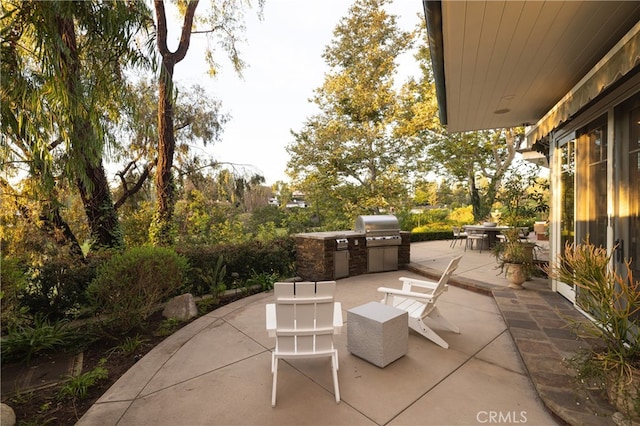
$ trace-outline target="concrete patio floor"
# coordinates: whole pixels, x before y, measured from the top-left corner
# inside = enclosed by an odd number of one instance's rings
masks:
[[[379,286],[399,286],[399,276],[418,276],[444,270],[450,259],[459,253],[464,253],[456,278],[464,288],[453,286],[438,300],[441,313],[461,329],[460,334],[443,331],[440,335],[450,344],[449,349],[444,349],[410,330],[408,354],[384,368],[377,367],[347,352],[347,326],[335,339],[339,354],[340,404],[334,400],[329,361],[323,359],[280,362],[276,408],[271,408],[271,382],[270,361],[275,339],[269,338],[265,329],[265,304],[272,301],[272,293],[261,293],[228,305],[198,319],[169,337],[145,356],[110,388],[79,421],[79,425],[376,425],[438,425],[507,424],[550,425],[566,424],[543,403],[537,381],[532,380],[517,346],[497,300],[512,304],[519,293],[529,298],[548,287],[547,280],[537,279],[524,285],[531,290],[506,290],[506,281],[495,268],[495,259],[487,252],[465,251],[459,246],[452,248],[445,242],[412,243],[410,269],[351,277],[337,281],[336,300],[342,302],[344,321],[350,308],[381,299],[376,290]],[[587,414],[584,420],[573,416],[581,424],[612,424],[609,419]],[[476,283],[486,284],[472,291],[464,289]],[[498,299],[489,296],[492,289],[498,292]]]

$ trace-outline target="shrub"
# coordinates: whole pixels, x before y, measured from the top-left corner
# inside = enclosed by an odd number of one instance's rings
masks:
[[[114,256],[99,267],[95,278],[91,283],[88,289],[88,295],[96,312],[109,316],[114,326],[129,330],[137,326],[153,313],[157,304],[178,293],[185,284],[185,279],[188,268],[187,260],[169,248],[143,246],[130,249],[123,253]]]
[[[62,399],[69,398],[75,400],[80,400],[85,398],[90,388],[97,384],[99,382],[108,379],[108,371],[104,366],[106,360],[101,359],[98,365],[92,370],[83,374],[74,377],[70,377],[64,386],[59,391],[59,397]]]
[[[414,213],[403,211],[396,215],[401,225],[401,229],[406,230],[412,230],[418,227],[427,226],[430,224],[436,224],[445,222],[451,210],[444,208],[433,208],[431,209],[425,210],[419,213]]]
[[[256,208],[251,215],[248,225],[248,227],[251,232],[255,232],[258,230],[258,226],[263,224],[272,223],[277,227],[281,227],[283,222],[284,214],[277,206],[271,205],[267,205],[262,207]]]
[[[60,321],[52,323],[43,315],[36,315],[32,324],[20,324],[10,327],[6,337],[2,338],[1,343],[1,351],[3,361],[23,360],[29,364],[32,356],[53,351],[58,348],[65,346],[72,333],[67,327],[65,322]]]
[[[160,336],[164,337],[172,334],[179,329],[183,322],[176,318],[167,318],[161,322],[153,334],[156,336]],[[209,311],[203,312],[198,311],[200,316]]]
[[[432,231],[413,231],[410,236],[411,242],[433,241],[440,240],[447,240],[452,238],[453,236],[452,230],[436,230]]]
[[[114,347],[107,351],[107,357],[114,353],[118,353],[125,356],[129,356],[133,355],[136,351],[148,341],[148,339],[141,338],[139,334],[137,334],[133,337],[129,336],[125,338],[123,342],[119,346]]]
[[[40,313],[52,319],[59,319],[78,316],[88,303],[86,296],[86,290],[89,284],[95,276],[95,271],[97,264],[93,262],[83,263],[67,258],[60,258],[47,261],[41,265],[36,265],[29,268],[27,282],[20,292],[21,305],[26,306],[31,314]]]
[[[257,274],[264,273],[269,274],[274,273],[283,277],[291,276],[294,272],[295,254],[295,242],[293,238],[288,237],[277,239],[267,242],[256,241],[256,240],[238,244],[223,244],[212,246],[186,247],[177,250],[188,259],[191,266],[196,270],[203,271],[212,270],[219,258],[223,256],[226,267],[225,282],[230,284],[238,280],[245,281]],[[207,284],[201,281],[201,277],[196,274],[193,278],[193,288],[208,288]]]
[[[223,256],[219,256],[216,261],[213,268],[208,266],[204,271],[197,268],[194,268],[196,278],[197,276],[191,291],[197,295],[210,294],[217,296],[217,295],[221,289],[226,289],[225,278],[226,280],[226,266],[224,262]]]
[[[0,277],[0,321],[3,330],[12,325],[15,325],[23,321],[26,313],[25,309],[20,306],[19,299],[19,294],[26,284],[26,276],[18,260],[10,258],[1,258]]]
[[[596,381],[607,393],[609,400],[616,408],[632,419],[627,424],[636,424],[640,417],[640,332],[638,328],[638,315],[640,315],[640,281],[634,278],[630,259],[622,259],[622,266],[616,269],[612,262],[615,251],[608,251],[604,247],[592,245],[588,240],[581,244],[565,244],[564,253],[545,269],[549,276],[562,282],[574,284],[577,288],[577,304],[593,317],[595,327],[580,321],[574,324],[580,334],[597,338],[599,344],[591,346],[586,352],[582,352],[571,359],[571,364],[577,368],[578,378]]]
[[[260,273],[254,273],[254,275],[246,281],[248,285],[260,285],[262,291],[268,291],[273,289],[275,284],[279,278],[278,274],[274,273],[267,273],[264,272]]]
[[[470,224],[474,223],[473,208],[470,204],[469,206],[457,208],[452,211],[448,216],[447,219],[451,222],[462,225],[465,224]]]

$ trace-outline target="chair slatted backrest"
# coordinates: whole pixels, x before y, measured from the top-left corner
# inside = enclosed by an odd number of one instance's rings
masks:
[[[463,256],[457,256],[451,260],[449,264],[438,282],[438,286],[437,287],[436,292],[445,286],[451,277],[458,267],[460,261]]]
[[[446,285],[453,274],[456,270],[458,266],[462,256],[459,256],[452,259],[438,282],[436,289],[434,291],[434,295],[438,295],[446,290]]]
[[[277,351],[291,353],[311,353],[331,350],[333,346],[333,322],[335,281],[315,282],[279,283],[274,284],[274,291],[276,306],[276,321]]]
[[[462,257],[463,256],[457,256],[451,260],[447,267],[441,276],[432,292],[428,292],[434,296],[437,296],[446,290],[446,285],[453,274],[456,270]],[[400,278],[403,280],[403,291],[420,291],[411,287],[411,279]]]

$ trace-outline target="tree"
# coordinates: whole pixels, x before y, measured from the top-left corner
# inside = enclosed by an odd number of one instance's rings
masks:
[[[335,39],[324,49],[323,58],[330,68],[321,87],[317,89],[312,100],[320,109],[319,113],[307,119],[299,132],[292,132],[296,140],[286,148],[291,157],[287,166],[295,185],[302,191],[321,217],[335,214],[333,226],[339,226],[341,222],[351,223],[354,216],[363,213],[375,213],[400,207],[406,202],[411,172],[416,168],[417,153],[420,148],[410,138],[395,136],[394,131],[399,104],[399,97],[394,87],[394,75],[397,69],[396,58],[412,46],[413,35],[398,28],[395,16],[388,14],[384,8],[389,0],[357,0],[349,10],[348,15],[340,20],[333,33]]]
[[[414,203],[417,205],[429,205],[434,206],[438,204],[438,183],[431,181],[422,181],[417,183],[414,193]]]
[[[432,165],[430,170],[437,169],[443,174],[451,176],[461,182],[465,182],[468,189],[475,220],[480,220],[487,217],[495,200],[498,191],[515,157],[516,150],[520,144],[521,128],[512,128],[460,133],[453,133],[444,132],[441,137],[429,137],[427,164]]]
[[[422,72],[419,81],[411,80],[403,87],[403,110],[401,124],[397,129],[400,134],[419,137],[426,148],[426,156],[422,166],[422,173],[436,172],[442,176],[452,178],[465,184],[468,189],[475,220],[480,220],[488,215],[504,177],[512,163],[523,134],[523,128],[496,129],[471,132],[451,133],[441,126],[437,118],[437,105],[435,93],[435,86],[426,36],[426,31],[422,28],[422,46],[415,55]],[[487,183],[481,186],[480,181]]]
[[[173,83],[174,66],[185,58],[189,47],[196,18],[195,14],[200,0],[192,0],[179,3],[183,18],[178,47],[172,52],[168,46],[168,28],[164,0],[154,0],[156,20],[156,45],[161,58],[158,86],[158,148],[157,171],[155,177],[157,197],[157,205],[150,232],[150,240],[157,245],[171,245],[173,241],[172,218],[175,205],[175,184],[172,172],[175,148],[174,113],[175,93]],[[199,21],[206,26],[205,30],[197,32],[218,36],[221,46],[227,53],[235,69],[239,74],[244,66],[237,49],[238,40],[237,35],[243,30],[242,19],[245,6],[249,6],[250,2],[243,0],[213,0],[210,5],[209,14]],[[208,51],[206,55],[210,62],[214,75],[217,67],[213,59],[212,52]]]
[[[125,164],[116,174],[120,184],[116,192],[115,209],[120,209],[123,204],[140,190],[148,185],[147,180],[152,178],[158,159],[157,150],[157,138],[158,92],[155,83],[147,80],[140,80],[130,87],[135,100],[124,112],[118,131],[122,136],[123,143],[116,150],[118,160]],[[178,87],[182,96],[175,100],[174,109],[175,159],[174,168],[178,169],[179,178],[200,179],[202,169],[217,169],[221,163],[193,153],[191,146],[199,143],[205,145],[219,140],[229,116],[221,112],[221,102],[207,95],[204,89],[198,85],[187,88]]]
[[[122,239],[102,162],[108,134],[104,124],[116,119],[125,96],[112,96],[122,87],[124,66],[141,63],[143,56],[134,46],[133,37],[147,22],[149,15],[144,3],[104,2],[29,2],[3,1],[3,27],[2,132],[3,152],[27,162],[29,175],[41,184],[32,186],[45,201],[40,216],[43,222],[61,230],[68,241],[74,241],[59,218],[59,203],[55,194],[56,181],[65,177],[75,184],[80,192],[95,246],[122,247]]]
[[[520,164],[517,170],[512,170],[507,176],[498,192],[496,199],[501,205],[501,213],[500,220],[512,226],[522,226],[526,225],[539,216],[546,215],[549,208],[549,182],[546,178],[540,177],[540,166],[529,163],[527,164]]]

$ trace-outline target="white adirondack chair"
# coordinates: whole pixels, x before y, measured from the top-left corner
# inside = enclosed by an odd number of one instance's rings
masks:
[[[337,373],[338,367],[338,353],[333,342],[333,335],[339,333],[343,323],[342,318],[341,304],[334,301],[335,281],[316,282],[274,283],[275,304],[267,304],[266,311],[267,321],[267,329],[270,335],[276,337],[276,345],[272,355],[272,372],[273,376],[272,393],[272,406],[276,406],[277,376],[279,359],[330,357],[336,403],[340,401],[339,387]]]
[[[426,319],[433,325],[456,333],[460,332],[459,328],[443,317],[436,306],[439,296],[447,290],[447,282],[457,268],[462,255],[451,260],[438,282],[428,281],[402,277],[398,279],[403,282],[402,290],[383,287],[378,288],[378,291],[385,294],[382,303],[407,311],[408,315],[409,327],[440,346],[448,349],[448,344],[425,323]]]

